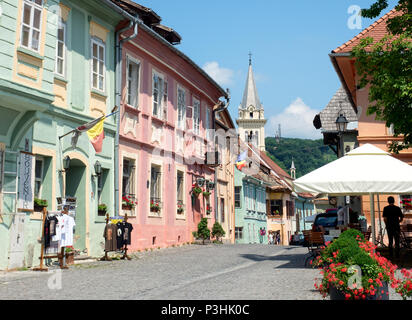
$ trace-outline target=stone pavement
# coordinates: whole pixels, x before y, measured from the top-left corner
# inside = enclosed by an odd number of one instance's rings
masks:
[[[67,270],[55,269],[45,273],[29,271],[0,273],[0,299],[5,300],[23,299],[92,300],[256,300],[322,300],[320,294],[314,290],[314,279],[319,276],[318,270],[304,267],[304,259],[308,249],[301,247],[287,247],[268,245],[191,245],[178,248],[163,249],[135,254],[133,260],[129,261],[120,260],[108,262],[98,261],[76,265]],[[391,291],[391,299],[397,297]]]

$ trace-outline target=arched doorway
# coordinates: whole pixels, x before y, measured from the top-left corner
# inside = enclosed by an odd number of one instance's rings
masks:
[[[71,159],[69,168],[66,173],[66,197],[76,197],[76,211],[75,224],[76,222],[74,237],[74,245],[75,249],[83,251],[87,248],[86,243],[86,165],[81,161],[77,159]]]

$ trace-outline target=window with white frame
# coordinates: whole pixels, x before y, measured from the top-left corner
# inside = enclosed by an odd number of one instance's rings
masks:
[[[21,27],[21,34],[20,45],[27,48],[38,52],[40,45],[41,25],[43,5],[43,0],[23,0],[23,7]]]
[[[243,239],[243,227],[235,227],[235,239]]]
[[[185,126],[186,108],[186,93],[184,89],[179,87],[177,93],[177,127],[182,130],[185,130]]]
[[[200,101],[195,98],[193,98],[193,125],[194,133],[198,135],[199,135],[200,131]]]
[[[35,164],[35,179],[34,198],[41,199],[41,195],[43,179],[44,163],[44,159],[41,157],[36,157]]]
[[[210,110],[206,105],[206,113],[205,124],[205,128],[207,133],[206,134],[206,138],[207,140],[211,140],[212,139],[210,129],[212,129],[210,125],[211,121],[211,114]]]
[[[153,108],[152,112],[154,116],[160,119],[165,119],[166,121],[167,115],[167,110],[168,92],[167,94],[168,86],[164,76],[156,72],[153,72],[152,94],[153,104]]]
[[[122,196],[125,197],[131,197],[129,198],[133,201],[137,200],[135,198],[136,193],[135,192],[135,160],[131,159],[124,158],[123,161],[123,168],[122,189]]]
[[[139,84],[140,66],[140,62],[129,57],[128,56],[127,63],[127,104],[134,107],[138,107],[139,89]]]
[[[176,185],[177,191],[176,189],[177,195],[177,213],[180,215],[184,214],[184,172],[178,170],[177,173],[177,187]]]
[[[65,76],[65,70],[66,48],[66,25],[64,21],[60,20],[57,32],[56,56],[56,62],[55,71],[58,75]]]
[[[96,90],[104,92],[105,90],[105,43],[99,39],[93,37],[91,41],[92,63],[91,78],[91,82],[92,89],[96,89]]]
[[[150,192],[150,201],[151,209],[152,209],[152,205],[159,206],[161,207],[162,203],[161,196],[161,187],[162,189],[161,180],[161,167],[160,165],[152,164],[151,167],[151,171]],[[151,210],[152,213],[156,211],[159,215],[160,213],[161,212],[157,209],[158,210]]]
[[[242,187],[240,186],[235,186],[235,208],[241,208],[241,195]]]

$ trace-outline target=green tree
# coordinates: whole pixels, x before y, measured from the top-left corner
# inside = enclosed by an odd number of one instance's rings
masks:
[[[222,226],[217,222],[214,223],[212,230],[212,237],[216,237],[216,240],[219,241],[219,238],[223,237],[225,234],[225,232]]]
[[[401,11],[401,15],[390,18],[387,23],[388,35],[376,42],[370,37],[363,39],[358,46],[354,48],[352,54],[356,59],[356,68],[360,77],[359,87],[363,88],[369,85],[369,98],[370,104],[367,110],[368,115],[376,114],[376,120],[385,121],[388,127],[393,125],[394,137],[402,136],[404,141],[393,141],[390,147],[391,151],[397,153],[401,150],[412,147],[412,56],[411,52],[412,42],[412,0],[399,0],[396,10]],[[368,18],[376,18],[388,5],[388,0],[376,0],[369,9],[362,9],[361,16]]]
[[[210,239],[210,230],[208,227],[208,219],[203,217],[198,225],[198,227],[197,236],[204,241],[201,242],[204,244],[205,244],[205,240],[208,239]]]

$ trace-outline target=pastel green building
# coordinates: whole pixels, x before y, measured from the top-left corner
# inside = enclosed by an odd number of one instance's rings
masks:
[[[21,211],[18,200],[21,195],[21,150],[35,157],[32,179],[29,186],[35,199],[48,200],[48,211],[56,211],[58,207],[57,199],[63,195],[76,197],[76,223],[74,247],[84,255],[99,256],[103,251],[103,231],[105,224],[104,216],[99,216],[97,208],[99,204],[107,204],[109,213],[113,213],[114,203],[114,148],[116,127],[114,117],[108,118],[104,126],[105,137],[102,152],[97,155],[85,132],[81,135],[77,143],[72,146],[71,135],[59,138],[77,127],[101,116],[109,114],[115,105],[115,28],[124,18],[102,1],[94,0],[83,1],[79,0],[62,1],[56,0],[1,0],[0,4],[2,13],[0,17],[0,237],[0,270],[39,265],[42,214],[35,211]],[[97,176],[94,169],[97,160],[102,166],[102,174]],[[63,170],[64,158],[67,166],[67,170]]]
[[[236,243],[241,244],[257,243],[266,244],[268,243],[267,231],[266,198],[266,189],[267,183],[262,180],[235,169],[235,239]]]

